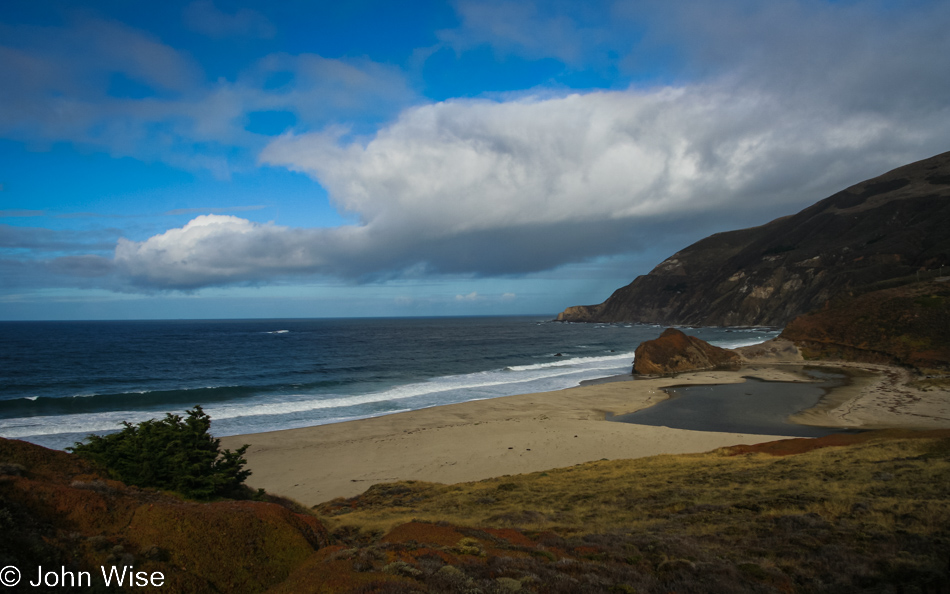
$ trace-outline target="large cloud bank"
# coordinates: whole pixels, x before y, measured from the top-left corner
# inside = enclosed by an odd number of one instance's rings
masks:
[[[689,227],[692,240],[714,231],[757,224],[797,210],[844,187],[897,166],[950,149],[950,3],[924,0],[912,3],[779,0],[765,3],[748,0],[663,2],[621,0],[590,3],[459,0],[459,27],[435,33],[441,46],[412,50],[420,64],[401,67],[364,58],[275,53],[260,56],[230,79],[211,80],[194,58],[153,36],[112,21],[80,17],[65,27],[0,26],[0,74],[10,83],[0,88],[0,135],[41,144],[66,141],[97,150],[226,176],[261,164],[303,172],[322,184],[336,207],[356,222],[335,228],[298,228],[210,214],[141,241],[119,240],[112,258],[56,259],[56,271],[75,268],[77,277],[109,279],[103,286],[146,291],[267,282],[300,275],[326,275],[357,281],[436,274],[517,275],[642,249]],[[569,92],[556,81],[525,92],[487,98],[428,101],[421,95],[424,57],[441,48],[463,53],[488,46],[499,58],[560,62],[568,74],[604,75],[626,90]],[[209,1],[192,3],[185,16],[189,27],[214,38],[275,36],[274,24],[253,10],[222,13]],[[290,133],[254,131],[252,114],[284,111],[295,123]],[[60,240],[38,233],[0,229],[0,235],[50,246]],[[116,91],[137,84],[151,91],[144,97]]]
[[[950,121],[937,112],[924,112],[914,119],[892,117],[872,110],[846,110],[818,102],[801,103],[763,92],[736,93],[723,86],[710,84],[687,87],[519,98],[506,101],[467,100],[438,103],[410,109],[366,142],[346,142],[333,133],[288,134],[275,140],[261,153],[262,162],[308,173],[328,189],[338,208],[356,217],[358,224],[330,229],[302,229],[256,224],[235,217],[205,216],[143,242],[121,241],[116,251],[116,263],[140,285],[163,288],[195,288],[206,285],[256,281],[290,274],[313,273],[364,279],[415,271],[493,275],[538,271],[600,255],[621,253],[665,233],[688,217],[732,218],[741,223],[755,210],[781,215],[838,189],[846,181],[856,181],[912,159],[938,152],[950,134]]]

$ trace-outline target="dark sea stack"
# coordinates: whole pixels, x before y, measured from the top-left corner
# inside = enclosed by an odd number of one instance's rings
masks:
[[[717,369],[735,369],[741,364],[739,355],[731,351],[714,346],[698,338],[690,336],[674,328],[668,328],[656,339],[643,342],[636,348],[633,371],[637,375],[667,375],[684,372]]]
[[[797,317],[788,324],[780,336],[797,344],[806,359],[829,359],[898,364],[913,367],[921,371],[950,372],[950,278],[941,282],[924,282],[874,291],[855,296],[835,299],[822,309]]]
[[[838,295],[865,291],[869,285],[893,279],[913,279],[922,269],[921,278],[937,277],[941,266],[950,270],[950,151],[894,170],[843,190],[794,215],[784,217],[758,227],[715,234],[681,250],[598,305],[569,307],[556,318],[564,322],[636,322],[672,325],[743,326],[759,325],[781,327],[797,316],[816,309]]]

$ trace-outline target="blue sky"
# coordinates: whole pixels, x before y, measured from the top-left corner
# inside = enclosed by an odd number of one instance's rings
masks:
[[[679,249],[711,233],[755,225],[796,211],[840,189],[905,163],[950,150],[950,8],[947,2],[777,0],[558,2],[240,2],[216,0],[152,3],[6,0],[0,7],[0,240],[0,319],[79,319],[369,316],[555,313],[570,305],[596,303]]]

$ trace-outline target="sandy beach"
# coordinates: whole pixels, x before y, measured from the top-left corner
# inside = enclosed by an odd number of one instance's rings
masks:
[[[893,365],[837,361],[805,361],[792,343],[782,339],[774,339],[760,344],[736,349],[746,364],[740,373],[747,375],[758,375],[751,370],[762,365],[773,367],[808,365],[846,371],[850,377],[850,384],[834,390],[822,399],[818,405],[790,417],[791,421],[802,424],[829,427],[872,429],[895,428],[924,429],[950,428],[950,393],[945,389],[932,388],[925,390],[912,385],[913,374],[909,369]]]
[[[355,496],[375,483],[408,480],[453,483],[568,466],[593,460],[633,458],[662,454],[701,452],[729,445],[758,443],[783,438],[778,436],[691,431],[604,421],[605,413],[623,414],[646,408],[667,397],[662,388],[675,385],[743,382],[742,373],[718,371],[685,374],[672,378],[622,381],[583,386],[559,391],[521,395],[443,406],[343,423],[223,438],[223,447],[234,448],[249,442],[248,466],[253,472],[248,484],[313,505],[333,498]],[[801,381],[801,377],[788,369],[765,367],[753,370],[756,377],[778,381]]]
[[[528,394],[455,404],[336,424],[222,438],[223,447],[234,448],[249,442],[248,466],[253,472],[248,484],[312,505],[335,498],[355,496],[375,483],[408,480],[454,483],[568,466],[593,460],[634,458],[654,455],[701,452],[725,446],[758,443],[780,439],[786,436],[693,431],[604,421],[606,413],[623,414],[646,408],[667,398],[663,388],[679,385],[743,382],[745,375],[771,381],[809,381],[798,372],[804,363],[793,346],[774,341],[740,350],[746,364],[738,371],[713,371],[682,374],[672,378],[641,379],[594,384],[551,392]],[[833,390],[816,406],[793,416],[790,420],[807,425],[848,428],[950,428],[950,399],[945,391],[926,392],[906,386],[906,370],[890,366],[857,364],[828,366],[850,369],[850,384]]]

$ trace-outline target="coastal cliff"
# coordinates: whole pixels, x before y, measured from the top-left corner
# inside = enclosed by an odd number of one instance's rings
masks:
[[[885,282],[897,284],[939,276],[941,266],[950,271],[950,151],[897,169],[845,189],[796,214],[780,218],[761,226],[715,234],[679,251],[651,271],[618,290],[601,304],[569,307],[556,318],[563,322],[637,322],[675,325],[746,326],[760,325],[781,327],[797,316],[819,308],[835,296],[856,292],[866,292]]]

